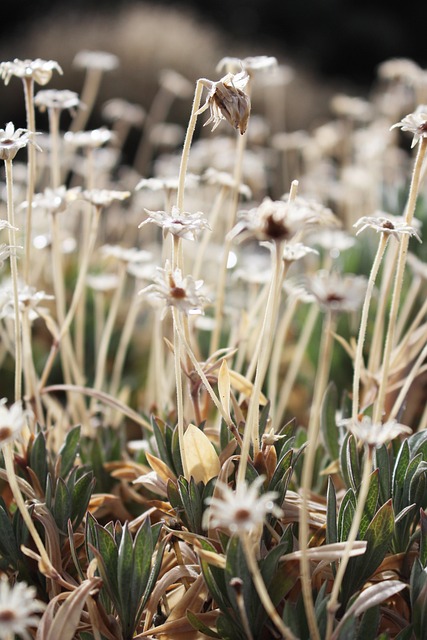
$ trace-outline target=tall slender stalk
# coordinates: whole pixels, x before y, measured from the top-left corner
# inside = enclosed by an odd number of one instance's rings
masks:
[[[394,342],[394,337],[406,262],[409,241],[410,237],[406,235],[401,239],[400,244],[390,311],[385,345],[383,354],[382,371],[378,394],[374,409],[373,422],[381,422],[387,389],[391,355]],[[423,160],[427,150],[427,138],[422,137],[419,146],[415,162],[405,214],[405,223],[411,226],[414,215],[416,203],[419,191],[421,172]]]
[[[30,272],[32,237],[32,206],[35,184],[36,162],[36,149],[32,144],[28,144],[27,185],[26,228],[25,239],[24,264],[23,274],[24,280],[29,285]],[[27,129],[34,134],[35,130],[34,88],[34,82],[33,77],[25,77],[23,80],[25,100],[27,125]]]

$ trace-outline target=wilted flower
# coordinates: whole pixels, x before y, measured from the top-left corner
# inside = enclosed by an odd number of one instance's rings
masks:
[[[15,130],[13,123],[8,122],[5,129],[0,129],[0,159],[5,161],[14,159],[19,149],[20,149],[26,146],[30,143],[40,150],[39,148],[32,139],[33,133],[26,129],[19,128]]]
[[[191,240],[195,240],[199,232],[205,229],[210,229],[209,223],[202,212],[188,213],[190,212],[182,212],[174,205],[170,213],[163,211],[155,211],[145,210],[149,217],[139,225],[138,229],[148,223],[153,223],[162,228],[164,238],[170,233],[175,236]]]
[[[42,59],[28,60],[30,59],[22,60],[16,58],[10,62],[2,62],[0,65],[0,75],[7,86],[12,76],[15,76],[23,79],[27,78],[31,78],[37,83],[41,85],[46,85],[51,79],[53,71],[56,70],[60,75],[64,74],[58,63],[52,60],[47,61]]]
[[[267,514],[271,513],[277,518],[282,516],[283,512],[274,501],[278,494],[274,492],[269,492],[259,495],[264,480],[264,476],[259,476],[249,487],[245,480],[233,490],[223,482],[217,480],[216,487],[221,491],[221,497],[210,497],[205,501],[209,506],[203,516],[203,528],[218,527],[228,529],[231,533],[244,534],[257,533],[262,528]]]
[[[35,614],[42,612],[46,607],[44,603],[36,599],[36,588],[32,586],[28,586],[25,582],[17,582],[12,586],[10,586],[7,578],[4,575],[0,580],[0,638],[5,640],[13,637],[18,636],[27,640],[31,640],[31,635],[27,632],[28,627],[37,627],[40,621],[39,617]]]
[[[218,81],[214,82],[204,78],[199,81],[208,89],[208,95],[205,104],[198,110],[197,115],[203,113],[206,109],[210,109],[210,117],[205,124],[205,126],[212,122],[213,126],[212,131],[216,129],[222,120],[227,120],[232,127],[240,130],[240,134],[244,134],[247,128],[251,107],[249,95],[243,91],[249,80],[249,75],[243,71],[235,75],[230,73],[226,75]]]
[[[378,212],[378,215],[372,216],[363,216],[352,226],[356,227],[360,227],[356,233],[357,235],[369,227],[377,231],[393,237],[400,242],[401,237],[405,235],[410,237],[415,236],[421,244],[422,241],[417,231],[413,226],[409,225],[401,218],[387,214],[387,215],[382,214],[382,212]]]
[[[200,293],[203,283],[202,279],[195,281],[191,275],[183,277],[181,271],[178,267],[172,272],[167,263],[165,269],[157,269],[162,273],[162,277],[155,279],[155,284],[150,285],[142,289],[139,293],[145,295],[153,300],[163,301],[166,305],[165,312],[167,307],[175,307],[186,314],[199,314],[203,313],[203,308],[208,299]]]
[[[339,424],[347,428],[360,440],[370,447],[379,447],[400,435],[408,435],[413,432],[409,427],[399,423],[395,420],[391,420],[384,423],[379,422],[373,423],[370,416],[365,415],[360,419],[354,420],[350,419],[342,420]]]
[[[97,51],[83,50],[77,53],[73,61],[73,66],[88,69],[95,69],[103,71],[110,71],[116,69],[119,65],[119,60],[117,56],[111,53],[102,51]]]
[[[6,405],[7,399],[3,397],[0,401],[0,448],[6,444],[20,438],[21,433],[26,423],[27,412],[23,410],[21,401],[12,404],[9,409]],[[1,618],[1,586],[0,589],[0,622],[2,621]],[[2,628],[0,623],[0,628]]]
[[[393,125],[391,128],[401,127],[401,131],[408,131],[414,134],[411,146],[411,148],[415,146],[421,138],[427,137],[427,105],[419,105],[416,111],[406,116],[399,122]]]
[[[323,310],[336,311],[345,311],[349,312],[357,310],[361,305],[365,297],[367,285],[367,279],[363,276],[356,276],[352,274],[346,274],[342,275],[334,271],[330,272],[325,270],[321,270],[309,278],[307,282],[307,291],[314,296],[320,306]]]

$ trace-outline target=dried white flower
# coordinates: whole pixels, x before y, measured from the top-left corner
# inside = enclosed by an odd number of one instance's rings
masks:
[[[205,229],[210,229],[209,223],[202,212],[188,213],[190,212],[182,212],[174,205],[170,213],[163,211],[152,211],[145,209],[149,217],[139,225],[138,229],[148,223],[153,223],[162,228],[164,238],[170,233],[175,236],[191,240],[195,240],[198,234]]]
[[[92,204],[97,207],[107,207],[111,205],[114,201],[122,201],[126,199],[131,195],[129,191],[121,191],[102,189],[93,189],[89,190],[84,190],[81,194],[82,199],[86,200]]]
[[[301,243],[286,243],[283,250],[282,257],[285,262],[292,262],[297,261],[303,258],[310,253],[318,255],[319,253],[318,251],[307,246]]]
[[[307,279],[307,291],[314,296],[319,305],[323,310],[336,311],[345,311],[349,312],[357,310],[362,304],[366,293],[367,281],[364,276],[356,276],[352,274],[346,274],[342,275],[334,271],[330,272],[322,270]]]
[[[61,90],[51,89],[49,90],[42,90],[37,93],[34,99],[34,104],[38,107],[41,112],[43,112],[47,109],[54,109],[59,111],[67,109],[72,113],[77,107],[82,106],[78,95],[76,92],[68,90]]]
[[[421,244],[422,241],[416,229],[412,226],[407,224],[402,218],[379,212],[374,216],[363,216],[352,225],[356,228],[360,227],[355,235],[357,235],[368,228],[374,229],[377,233],[380,232],[393,237],[398,241],[405,235],[410,237],[415,236]]]
[[[115,69],[119,66],[119,58],[110,52],[83,50],[77,53],[73,61],[73,65],[76,67],[88,69],[95,69],[103,71],[111,71]]]
[[[40,149],[32,139],[33,133],[26,129],[18,128],[16,131],[12,122],[8,122],[5,129],[0,129],[0,160],[13,160],[17,154],[18,150],[24,147],[28,144],[33,144],[39,151]]]
[[[98,274],[88,274],[86,278],[86,284],[95,291],[106,292],[116,289],[119,283],[119,277],[117,274],[109,273],[100,273]]]
[[[266,516],[270,513],[279,518],[284,514],[274,500],[277,496],[277,492],[268,492],[260,495],[260,489],[264,481],[264,477],[260,476],[250,485],[245,481],[240,484],[233,490],[221,481],[217,481],[216,486],[221,491],[221,497],[210,497],[205,501],[209,506],[203,516],[203,528],[220,527],[239,535],[258,533],[263,526]]]
[[[165,269],[158,269],[163,276],[155,279],[155,284],[150,285],[142,289],[139,293],[146,296],[150,299],[156,301],[164,302],[166,306],[163,315],[166,311],[167,307],[176,307],[186,315],[203,313],[203,308],[208,299],[200,292],[204,282],[200,280],[195,281],[191,275],[183,277],[181,270],[177,268],[172,271],[167,263]]]
[[[58,63],[52,60],[47,61],[42,59],[28,60],[30,59],[21,60],[17,58],[9,62],[2,62],[0,65],[0,75],[7,86],[12,76],[15,76],[23,79],[27,78],[31,78],[37,83],[41,85],[46,85],[51,79],[53,71],[55,70],[61,75],[64,73]]]
[[[373,423],[371,417],[365,415],[360,419],[355,420],[349,419],[340,421],[339,424],[347,428],[360,440],[370,447],[379,447],[400,435],[408,435],[413,432],[409,427],[399,423],[395,420],[391,420],[384,423],[379,422]]]
[[[421,138],[427,137],[427,105],[419,105],[416,111],[406,116],[399,122],[393,125],[390,129],[401,127],[401,131],[407,131],[413,133],[413,138],[411,148],[415,146]]]
[[[69,131],[64,134],[64,141],[75,148],[98,148],[107,143],[114,140],[115,136],[113,132],[104,127],[103,127],[89,131],[81,131],[75,132]]]
[[[145,250],[140,250],[136,247],[128,248],[117,245],[111,245],[107,244],[100,248],[100,252],[106,257],[111,257],[126,263],[138,263],[150,261],[153,255]]]
[[[69,190],[63,185],[55,189],[46,188],[42,193],[35,194],[33,198],[32,205],[33,208],[40,208],[53,214],[59,213],[65,211],[70,203],[75,201],[79,196],[81,192],[81,187],[75,187]],[[19,206],[22,208],[26,208],[28,203],[25,201]]]
[[[36,590],[34,586],[29,586],[24,582],[17,582],[12,586],[10,586],[7,578],[3,575],[0,580],[0,638],[6,640],[18,636],[27,640],[31,640],[31,636],[28,631],[28,627],[37,627],[40,620],[37,614],[43,611],[47,607],[44,603],[36,599]]]
[[[23,410],[21,401],[12,404],[9,409],[6,405],[7,399],[3,397],[0,401],[0,448],[6,444],[20,438],[23,429],[26,423],[28,412]],[[1,586],[0,588],[0,612],[1,610]],[[0,615],[0,623],[1,621],[1,613]]]

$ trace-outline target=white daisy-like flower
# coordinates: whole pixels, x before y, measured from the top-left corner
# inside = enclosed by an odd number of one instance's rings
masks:
[[[145,178],[141,179],[137,184],[135,188],[137,190],[148,189],[152,191],[158,191],[163,190],[168,193],[178,190],[179,180],[177,176],[169,177],[160,178],[162,177]],[[185,178],[185,189],[198,187],[200,181],[200,177],[194,174],[188,173]]]
[[[3,397],[0,401],[0,448],[1,448],[8,443],[19,439],[26,422],[29,413],[22,409],[22,402],[17,402],[11,405],[8,409],[7,405],[6,407],[7,399]],[[0,611],[1,609],[1,594],[0,596]]]
[[[53,300],[54,296],[47,294],[43,291],[38,291],[33,287],[26,285],[18,289],[18,305],[20,314],[27,309],[30,322],[47,314],[49,309],[40,306],[42,302]],[[14,297],[12,288],[10,283],[6,283],[0,290],[0,319],[11,318],[12,320],[15,316],[14,309]]]
[[[107,244],[100,248],[100,252],[107,258],[111,257],[126,263],[136,263],[147,262],[152,259],[152,254],[145,250],[141,250],[135,247],[129,248],[123,247],[119,245],[111,245]]]
[[[240,195],[241,195],[246,199],[250,199],[252,195],[251,189],[247,184],[237,183],[235,179],[231,173],[224,171],[220,171],[212,167],[208,167],[201,177],[201,182],[211,185],[215,185],[220,187],[224,187],[228,189],[238,189]]]
[[[119,66],[119,58],[115,55],[109,52],[99,51],[82,50],[75,55],[73,62],[73,66],[80,68],[91,69],[96,69],[102,71],[111,71],[115,69]]]
[[[210,110],[210,117],[206,122],[204,126],[213,123],[212,132],[218,127],[222,120],[226,120],[232,127],[239,130],[241,134],[244,134],[247,128],[251,107],[250,99],[248,94],[244,90],[249,80],[249,76],[245,71],[235,74],[229,73],[216,82],[211,81],[205,78],[199,80],[208,89],[208,95],[205,104],[198,110],[197,115],[199,115],[209,108]]]
[[[54,109],[58,111],[68,110],[72,113],[77,107],[82,106],[78,95],[76,92],[68,90],[62,90],[51,89],[39,91],[34,98],[34,104],[38,107],[41,112],[43,112],[47,109]]]
[[[203,314],[203,309],[208,300],[201,292],[203,284],[202,280],[196,280],[190,275],[183,277],[180,269],[178,268],[171,270],[167,262],[165,269],[158,269],[162,276],[155,279],[155,283],[148,286],[139,291],[139,294],[145,295],[151,300],[155,302],[163,302],[166,306],[162,316],[163,318],[168,307],[175,307],[187,315],[199,314]]]
[[[301,243],[286,243],[284,247],[282,255],[282,259],[286,262],[292,262],[300,260],[310,253],[318,255],[319,253],[318,251]]]
[[[413,134],[413,138],[411,148],[417,144],[421,138],[427,137],[427,105],[421,105],[417,107],[416,111],[406,116],[399,122],[393,125],[389,129],[400,127],[402,131],[407,131]]]
[[[50,80],[54,71],[57,71],[61,76],[63,73],[61,66],[55,61],[51,60],[47,61],[42,59],[28,60],[30,59],[21,60],[17,58],[9,62],[2,62],[0,65],[0,75],[7,86],[12,76],[15,76],[24,79],[31,78],[37,83],[41,85],[46,85]]]
[[[379,447],[388,442],[401,435],[408,435],[412,433],[412,429],[405,425],[399,423],[395,420],[391,420],[384,423],[379,422],[373,423],[370,416],[365,415],[360,419],[355,420],[349,419],[339,421],[339,426],[344,426],[356,436],[357,438],[370,447]]]
[[[10,121],[4,129],[0,129],[0,160],[13,160],[15,157],[19,149],[25,147],[29,144],[33,144],[39,151],[40,149],[33,139],[32,140],[33,133],[26,129],[19,128],[15,130],[14,124]]]
[[[69,190],[63,185],[55,189],[47,188],[41,193],[35,194],[33,198],[32,205],[33,208],[40,208],[53,214],[60,213],[66,210],[69,204],[77,199],[81,192],[81,187],[75,187]],[[26,208],[28,205],[27,200],[20,205],[20,208]]]
[[[240,535],[258,533],[264,524],[267,514],[272,514],[279,519],[284,513],[274,501],[277,496],[277,492],[267,492],[260,495],[260,489],[264,481],[264,477],[260,476],[250,485],[245,481],[237,485],[235,491],[221,481],[217,481],[216,486],[220,491],[221,496],[208,498],[205,502],[209,505],[203,516],[203,525],[204,529],[218,527],[226,529],[232,533]]]
[[[86,200],[92,204],[97,207],[107,207],[111,205],[114,201],[122,201],[130,197],[131,193],[128,191],[122,191],[102,189],[93,189],[89,190],[84,190],[81,194],[82,199]]]
[[[145,117],[145,111],[140,105],[131,103],[121,98],[116,98],[108,101],[103,107],[102,114],[105,119],[112,122],[120,120],[135,126],[139,126],[142,124]]]
[[[344,311],[349,312],[356,311],[362,304],[366,293],[367,281],[364,276],[356,276],[352,274],[346,274],[342,275],[334,271],[330,272],[322,269],[306,280],[307,284],[306,288],[308,293],[312,294],[321,308],[326,311]]]
[[[149,217],[144,222],[140,223],[138,228],[140,228],[148,223],[153,223],[162,228],[164,238],[170,233],[175,236],[191,240],[195,240],[200,232],[205,229],[210,229],[209,223],[202,212],[182,212],[174,205],[170,213],[163,211],[152,211],[145,209],[145,211]]]
[[[28,631],[28,627],[37,627],[40,621],[38,614],[44,611],[46,607],[44,603],[36,599],[36,590],[34,586],[29,586],[24,582],[16,582],[12,587],[9,583],[7,577],[2,576],[0,580],[0,638],[6,640],[17,636],[26,640],[31,640],[32,637]]]
[[[355,222],[353,226],[354,228],[361,227],[357,230],[356,235],[368,228],[374,229],[377,233],[380,232],[393,237],[398,241],[405,235],[410,237],[414,236],[421,243],[422,241],[417,231],[413,226],[409,225],[400,217],[394,216],[381,212],[377,212],[377,214],[373,216],[364,216]]]
[[[75,148],[98,148],[115,139],[114,133],[105,127],[100,128],[88,131],[76,131],[78,132],[67,131],[64,136],[64,141],[71,146]]]
[[[117,288],[120,280],[118,274],[108,273],[101,273],[99,274],[88,274],[86,278],[86,284],[95,291],[106,292],[111,291]]]

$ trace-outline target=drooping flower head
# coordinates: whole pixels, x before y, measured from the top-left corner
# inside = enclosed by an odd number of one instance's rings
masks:
[[[244,90],[249,80],[249,75],[243,71],[237,74],[233,74],[229,73],[216,82],[204,78],[199,81],[208,89],[208,95],[205,104],[198,110],[197,115],[203,113],[206,109],[210,108],[210,118],[206,121],[205,126],[213,122],[212,132],[218,127],[222,120],[226,120],[234,128],[239,130],[241,134],[244,134],[247,128],[251,107],[250,99],[248,94]]]
[[[356,311],[362,304],[366,293],[367,281],[364,276],[356,276],[352,274],[346,274],[342,275],[334,271],[320,270],[307,279],[307,289],[308,293],[312,294],[322,310],[326,311],[341,312],[349,312]]]

